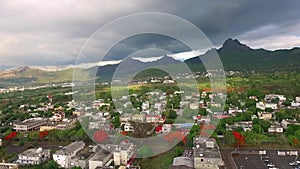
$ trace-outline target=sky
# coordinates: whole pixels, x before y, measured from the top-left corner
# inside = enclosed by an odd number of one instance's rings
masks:
[[[196,26],[204,33],[215,47],[220,47],[225,40],[229,38],[237,39],[242,42],[253,48],[264,48],[270,50],[286,48],[300,47],[300,13],[299,11],[300,1],[296,0],[283,1],[281,0],[266,0],[262,1],[254,0],[224,0],[220,1],[202,0],[190,0],[186,1],[178,0],[151,0],[146,1],[136,0],[124,1],[112,0],[0,0],[0,69],[12,68],[22,66],[63,66],[75,64],[80,51],[91,35],[101,27],[114,20],[124,16],[140,12],[159,12],[172,14],[182,18],[190,22]],[[169,50],[172,53],[185,52],[189,50],[186,46],[182,45],[178,40],[168,37],[152,35],[141,35],[125,39],[115,46],[106,56],[104,60],[109,61],[113,60],[117,61],[136,51],[148,48],[161,48]],[[99,41],[98,48],[100,48],[94,52],[103,52],[101,46],[110,41],[110,37],[114,37],[114,33],[108,34],[106,38]],[[82,65],[93,62],[96,60],[81,59]],[[137,23],[135,26],[142,26]],[[97,53],[91,54],[97,56]]]

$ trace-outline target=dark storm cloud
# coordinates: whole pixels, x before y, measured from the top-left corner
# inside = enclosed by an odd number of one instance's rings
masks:
[[[152,34],[144,34],[142,35],[138,35],[130,37],[122,41],[111,49],[107,54],[104,59],[105,60],[118,60],[122,59],[130,54],[139,50],[150,48],[159,48],[168,51],[172,53],[178,53],[192,50],[180,41],[170,37],[162,35]],[[150,57],[152,56],[147,56]]]
[[[187,1],[175,0],[167,0],[163,1],[159,0],[145,1],[136,0],[130,1],[105,1],[93,0],[89,1],[71,0],[43,1],[30,0],[26,1],[10,0],[2,0],[0,4],[0,53],[1,67],[6,67],[24,65],[55,65],[74,64],[77,56],[80,50],[86,41],[94,32],[107,23],[122,16],[138,12],[161,12],[173,14],[183,18],[191,22],[204,32],[214,45],[218,47],[229,37],[237,38],[253,47],[264,47],[269,49],[284,48],[289,48],[293,46],[300,46],[300,13],[298,9],[300,5],[300,1],[294,0],[285,1],[275,0],[258,1],[238,0],[208,1],[191,0]],[[155,36],[145,35],[126,39],[112,49],[107,56],[106,60],[113,59],[119,59],[133,52],[144,48],[155,47],[169,50],[174,53],[189,50],[178,41],[162,36]],[[99,43],[99,50],[94,50],[99,52],[102,46],[110,40],[108,36],[107,38]],[[89,54],[97,56],[97,52]],[[86,62],[95,61],[86,59]],[[136,26],[142,26],[137,23]]]

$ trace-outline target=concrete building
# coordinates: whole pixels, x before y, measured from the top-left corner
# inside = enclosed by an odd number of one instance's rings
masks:
[[[283,133],[283,127],[281,125],[277,124],[272,124],[268,130],[269,133]]]
[[[299,122],[295,120],[283,119],[281,122],[281,126],[285,129],[287,129],[289,124],[298,125],[300,125],[300,122]]]
[[[134,132],[134,127],[130,122],[126,122],[128,123],[125,123],[124,127],[124,131],[129,132]]]
[[[18,169],[18,165],[17,164],[9,163],[0,163],[0,169]]]
[[[77,141],[79,142],[74,142],[60,150],[59,150],[54,154],[53,155],[53,160],[57,162],[61,167],[65,168],[69,168],[71,165],[71,159],[75,157],[79,151],[80,151],[85,147],[85,143],[82,141]]]
[[[39,130],[40,128],[40,126],[45,125],[47,124],[48,120],[43,118],[30,118],[32,119],[28,119],[21,122],[15,122],[13,125],[13,129],[17,131],[24,131],[35,130]]]
[[[240,122],[235,122],[233,123],[235,124],[231,125],[226,124],[226,130],[230,130],[231,131],[240,127],[246,132],[247,131],[251,131],[252,129],[252,121],[242,121]]]
[[[132,115],[132,121],[139,122],[144,122],[145,120],[145,116],[147,116],[143,113],[138,113],[140,114],[136,114]]]
[[[300,102],[293,102],[295,101],[291,102],[291,106],[294,107],[300,107]]]
[[[29,149],[19,154],[18,157],[17,163],[19,163],[21,165],[38,165],[46,161],[51,158],[50,150],[49,149],[45,149],[39,148],[37,149]]]
[[[172,125],[170,124],[163,124],[162,127],[162,132],[164,133],[168,133],[172,131]]]
[[[109,165],[113,158],[113,154],[110,152],[103,149],[100,150],[89,159],[89,169],[96,169],[96,168],[105,166]]]
[[[186,157],[178,157],[174,158],[172,166],[171,165],[169,169],[194,169],[194,163],[192,158]]]
[[[142,110],[148,110],[150,107],[150,105],[148,101],[144,102],[143,102],[141,106]]]
[[[258,116],[259,119],[268,120],[272,119],[273,114],[270,112],[257,112]]]
[[[104,149],[108,151],[113,152],[113,156],[114,164],[117,165],[127,165],[127,162],[132,158],[133,158],[136,151],[135,147],[133,143],[129,142],[129,140],[124,140],[124,141],[119,144],[121,145],[113,145],[109,144],[105,145]]]
[[[221,156],[218,145],[216,143],[215,139],[209,138],[211,139],[204,138],[199,136],[194,138],[194,168],[197,169],[219,169],[219,167],[224,165],[224,163]]]

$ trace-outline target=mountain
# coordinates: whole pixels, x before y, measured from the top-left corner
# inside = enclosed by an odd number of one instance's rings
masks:
[[[39,69],[33,68],[26,66],[27,67],[22,67],[1,71],[0,72],[0,87],[14,86],[18,86],[32,84],[43,84],[54,83],[71,82],[72,80],[74,69],[69,69],[58,71],[44,71]],[[83,70],[79,69],[79,70],[82,74],[83,78],[87,78],[89,73]]]
[[[18,86],[34,84],[60,83],[66,82],[70,82],[72,81],[74,69],[72,68],[56,71],[46,71],[36,68],[25,66],[27,67],[20,67],[8,70],[0,71],[0,87],[14,86]],[[132,58],[128,58],[122,61],[121,63],[102,66],[93,67],[86,69],[81,69],[77,68],[77,73],[80,73],[80,77],[84,79],[88,79],[90,74],[91,73],[96,72],[96,77],[97,75],[99,81],[110,81],[112,78],[116,70],[120,70],[117,78],[124,78],[128,75],[137,73],[141,71],[145,68],[157,67],[158,66],[172,65],[182,63],[182,62],[167,56],[165,56],[160,59],[156,61],[150,62],[142,62],[138,60]],[[155,72],[156,75],[160,74],[156,71],[152,71],[153,69],[147,75],[151,76],[151,72]],[[122,67],[122,70],[119,68]]]
[[[111,80],[111,79],[115,72],[115,78],[119,79],[120,78],[124,78],[128,77],[129,79],[128,75],[133,75],[145,69],[152,68],[162,68],[159,66],[170,66],[175,65],[183,63],[182,62],[175,59],[166,55],[161,58],[161,59],[151,62],[142,62],[136,59],[131,58],[127,58],[120,63],[119,64],[102,66],[98,68],[97,73],[97,77],[100,77],[100,81],[105,80],[103,81]],[[146,79],[150,77],[145,77],[145,79]],[[148,72],[149,76],[151,73],[149,74]]]
[[[300,71],[300,64],[299,60],[300,56],[300,48],[286,49],[271,51],[263,49],[253,49],[235,39],[228,38],[223,44],[221,48],[217,49],[211,49],[202,55],[185,60],[184,63],[193,71],[205,71],[205,68],[201,60],[209,58],[211,54],[215,54],[217,52],[223,64],[225,71],[250,71],[263,72],[286,71]],[[90,73],[96,72],[97,80],[102,81],[110,81],[114,74],[117,74],[116,78],[124,79],[133,78],[129,75],[134,75],[139,79],[148,79],[153,76],[157,76],[164,77],[167,73],[161,70],[171,70],[171,72],[180,72],[184,66],[183,62],[176,60],[173,58],[166,55],[160,59],[152,62],[143,62],[139,60],[131,58],[127,58],[118,64],[113,64],[109,65],[92,67],[87,69],[78,69],[81,78],[89,78]],[[11,86],[16,86],[33,84],[59,83],[64,82],[71,82],[74,70],[73,68],[56,71],[45,71],[37,68],[27,67],[20,67],[18,68],[0,71],[0,87]],[[142,73],[137,74],[137,73],[142,71]]]
[[[282,71],[300,71],[300,62],[298,62],[300,55],[300,48],[287,49],[271,51],[263,49],[253,49],[244,44],[240,43],[237,39],[234,40],[230,38],[226,40],[223,44],[221,48],[217,49],[211,49],[217,52],[223,64],[225,71],[231,71],[229,70],[240,71],[255,71],[259,72]],[[189,65],[190,68],[194,71],[203,71],[204,67],[200,65],[202,65],[200,58],[205,58],[209,56],[209,51],[203,55],[185,60],[185,63]]]

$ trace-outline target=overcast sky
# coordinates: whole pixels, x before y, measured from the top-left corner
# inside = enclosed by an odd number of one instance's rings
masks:
[[[289,48],[300,46],[300,13],[299,11],[300,1],[296,0],[290,0],[286,1],[278,0],[266,0],[262,1],[254,0],[233,0],[211,1],[190,0],[186,1],[178,0],[149,0],[147,1],[135,0],[128,1],[120,0],[30,0],[0,0],[0,69],[22,66],[65,65],[74,64],[80,50],[88,38],[97,30],[102,26],[117,18],[138,12],[160,12],[169,13],[184,18],[198,27],[211,41],[215,47],[220,47],[223,42],[228,38],[237,38],[237,39],[253,48],[263,48],[271,50],[283,48]],[[189,50],[174,39],[158,36],[146,35],[135,37],[125,40],[111,51],[106,60],[117,60],[135,51],[151,47],[155,47],[168,49],[174,53]],[[109,41],[109,36],[99,44]]]

